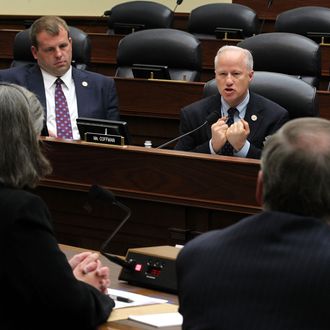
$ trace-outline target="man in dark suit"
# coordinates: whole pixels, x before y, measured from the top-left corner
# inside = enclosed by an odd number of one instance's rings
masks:
[[[226,229],[211,231],[202,235],[187,243],[179,254],[177,261],[178,286],[180,311],[184,318],[183,329],[214,330],[222,329],[229,330],[285,330],[324,330],[330,328],[330,316],[328,305],[330,294],[330,168],[330,121],[318,118],[299,118],[287,123],[266,141],[261,158],[261,169],[258,176],[256,198],[263,206],[263,212],[246,218]]]
[[[38,63],[2,70],[0,70],[0,80],[17,84],[25,87],[36,94],[44,107],[46,112],[46,124],[42,133],[44,135],[58,136],[58,130],[56,121],[55,96],[55,81],[60,77],[62,81],[62,88],[68,105],[73,139],[79,139],[80,137],[76,123],[76,117],[88,117],[93,118],[118,120],[119,118],[117,95],[114,80],[111,78],[95,73],[77,69],[71,66],[72,58],[72,40],[69,34],[69,28],[64,20],[55,16],[46,16],[40,18],[33,23],[30,29],[31,35],[31,51]]]
[[[181,112],[180,127],[180,134],[184,134],[203,124],[211,112],[218,112],[220,119],[210,127],[210,125],[205,125],[200,129],[181,138],[175,147],[176,150],[190,151],[253,158],[260,158],[262,148],[266,138],[271,135],[285,123],[289,118],[288,112],[277,104],[261,96],[249,91],[249,84],[253,77],[253,59],[250,51],[234,46],[222,46],[215,57],[215,76],[219,94],[205,98],[183,108]]]

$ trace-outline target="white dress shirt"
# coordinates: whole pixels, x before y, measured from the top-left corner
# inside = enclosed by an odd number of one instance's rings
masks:
[[[249,91],[244,99],[236,108],[239,111],[235,113],[234,118],[234,122],[236,122],[245,117],[247,106],[249,102],[250,96]],[[246,157],[250,147],[250,143],[247,139],[243,147],[237,153],[234,149],[234,151],[233,155],[237,157]],[[228,116],[228,111],[230,107],[224,100],[221,96],[221,117],[226,116]],[[212,144],[210,139],[209,144],[210,150],[212,154],[216,154],[212,147]]]
[[[71,122],[73,138],[75,140],[79,140],[80,137],[77,125],[76,120],[78,116],[78,110],[77,101],[74,82],[72,76],[72,66],[64,75],[60,77],[63,80],[62,89],[66,98],[69,110]],[[44,83],[46,97],[47,113],[47,128],[50,135],[57,134],[56,122],[55,107],[55,82],[58,77],[51,75],[45,71],[41,69],[42,74]]]

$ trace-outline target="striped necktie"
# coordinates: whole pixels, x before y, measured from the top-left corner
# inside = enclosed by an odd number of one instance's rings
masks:
[[[232,156],[233,154],[233,148],[231,144],[227,141],[226,142],[221,151],[221,154],[224,155]],[[238,110],[235,108],[231,108],[229,109],[228,110],[228,116],[227,123],[228,127],[232,125],[234,122],[234,116],[235,114]]]

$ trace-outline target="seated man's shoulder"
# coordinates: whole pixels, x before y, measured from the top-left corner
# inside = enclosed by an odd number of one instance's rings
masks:
[[[275,109],[278,111],[283,111],[287,112],[287,111],[284,107],[272,100],[261,95],[256,93],[250,92],[251,97],[250,101],[257,102],[263,104],[265,107],[265,109]]]
[[[21,65],[13,67],[10,67],[5,69],[1,69],[0,72],[0,76],[2,79],[0,80],[5,80],[2,78],[7,77],[14,77],[19,76],[31,70],[32,69],[36,68],[37,65],[35,64],[24,64],[26,65]]]

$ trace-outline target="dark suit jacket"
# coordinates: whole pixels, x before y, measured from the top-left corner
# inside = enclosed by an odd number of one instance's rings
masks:
[[[264,142],[266,137],[272,134],[282,126],[290,118],[287,110],[272,101],[267,99],[260,95],[250,92],[250,100],[246,111],[245,120],[249,123],[250,129],[250,134],[247,139],[251,143],[247,158],[260,158]],[[181,112],[180,125],[180,135],[190,131],[204,123],[208,115],[215,111],[221,112],[221,98],[220,94],[216,94],[193,103],[183,108]],[[209,142],[211,138],[211,130],[210,125],[205,125],[203,128],[180,139],[175,147],[176,150],[191,151],[205,153],[210,153]],[[253,121],[251,116],[256,116],[257,120]]]
[[[117,93],[114,80],[112,78],[96,73],[77,69],[73,67],[72,70],[72,74],[75,85],[79,118],[80,117],[85,117],[103,119],[119,120]],[[30,64],[21,66],[8,69],[0,70],[0,80],[20,85],[25,87],[36,94],[47,112],[46,105],[46,98],[42,75],[39,66],[36,64]]]
[[[95,329],[97,325],[106,321],[114,305],[113,300],[86,283],[76,280],[64,254],[60,250],[54,235],[47,207],[40,198],[28,192],[22,190],[7,188],[0,185],[0,235],[1,257],[0,278],[2,307],[0,313],[0,329],[12,330],[25,329]]]
[[[321,330],[330,329],[329,301],[330,297],[330,227],[316,219],[277,212],[265,212],[247,218],[225,229],[206,233],[187,243],[177,258],[177,267],[180,310],[184,319],[183,329],[196,330]]]

